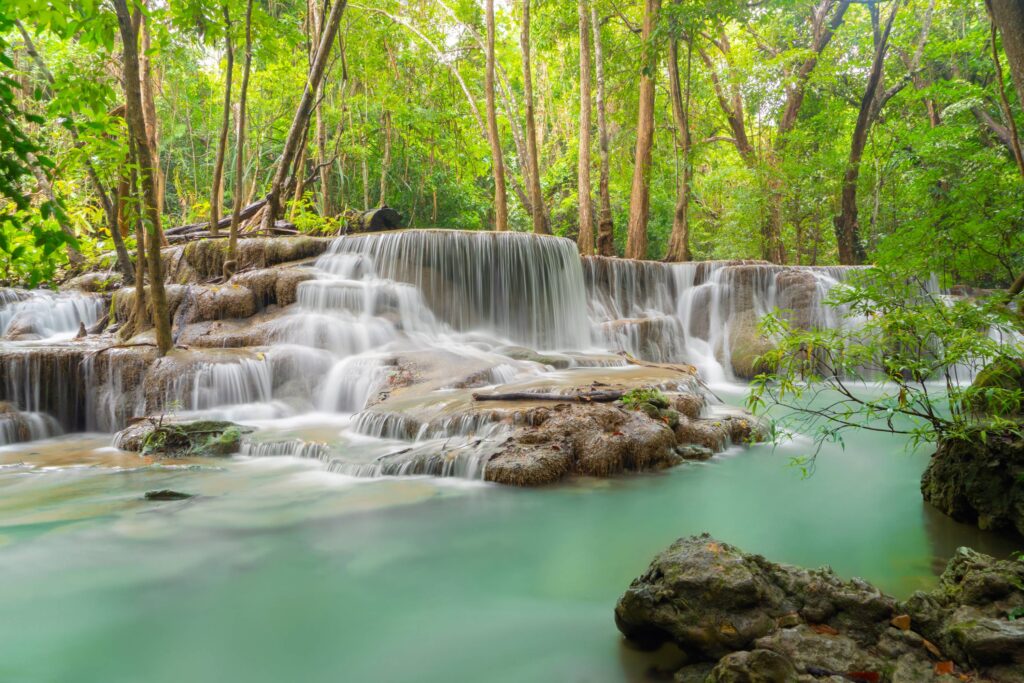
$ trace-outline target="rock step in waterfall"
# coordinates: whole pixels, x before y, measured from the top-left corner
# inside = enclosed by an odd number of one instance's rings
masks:
[[[234,420],[258,428],[243,440],[243,452],[252,455],[296,455],[323,459],[334,470],[361,476],[415,473],[483,477],[515,483],[541,483],[574,473],[605,473],[673,464],[676,449],[697,434],[722,433],[708,437],[715,451],[750,434],[707,415],[681,415],[690,427],[649,428],[631,417],[608,433],[591,419],[605,407],[557,411],[542,402],[482,406],[471,398],[474,392],[517,391],[570,394],[593,387],[657,387],[671,395],[704,397],[695,373],[714,383],[748,376],[763,345],[755,332],[756,318],[776,307],[786,309],[796,325],[838,325],[841,319],[822,300],[845,271],[834,268],[780,267],[753,262],[670,264],[579,256],[571,240],[526,234],[422,230],[323,239],[303,238],[246,239],[239,250],[241,271],[224,284],[207,284],[225,258],[220,241],[207,240],[165,250],[169,302],[179,349],[157,360],[150,331],[124,343],[109,332],[72,340],[81,323],[91,327],[109,309],[114,327],[128,319],[134,306],[134,291],[101,277],[82,277],[63,292],[5,290],[0,297],[0,321],[8,334],[0,346],[0,399],[9,402],[11,414],[49,416],[56,428],[12,428],[4,432],[7,441],[41,438],[63,431],[115,432],[139,417]],[[601,462],[586,462],[586,439],[562,443],[553,435],[568,424],[592,440],[650,432],[604,454]],[[551,437],[535,448],[532,460],[523,454],[524,424]],[[629,356],[653,362],[641,367],[626,360]]]

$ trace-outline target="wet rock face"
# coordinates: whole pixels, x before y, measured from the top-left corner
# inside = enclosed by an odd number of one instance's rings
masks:
[[[682,538],[656,557],[645,573],[634,581],[615,607],[616,624],[625,637],[641,647],[653,648],[670,641],[685,653],[689,664],[676,675],[677,680],[748,681],[858,680],[863,681],[954,681],[941,673],[979,671],[994,681],[1024,681],[1024,622],[1007,618],[1024,609],[1024,561],[1000,561],[962,548],[949,564],[936,591],[917,593],[903,605],[861,580],[843,581],[829,569],[808,570],[773,563],[705,535]],[[706,675],[702,661],[714,665]]]
[[[164,421],[146,418],[115,434],[114,446],[120,449],[163,458],[200,457],[219,457],[238,452],[242,435],[254,430],[228,421],[204,420],[188,422]]]
[[[921,489],[924,500],[958,521],[977,524],[980,529],[1016,532],[1024,537],[1024,438],[1006,433],[987,433],[983,442],[980,435],[969,440],[949,439],[940,444],[922,477]]]
[[[657,469],[677,464],[680,460],[673,450],[675,440],[668,426],[641,413],[607,405],[561,404],[549,408],[541,407],[528,409],[521,419],[525,424],[519,428],[502,449],[486,464],[485,479],[499,483],[526,486],[534,486],[555,482],[569,474],[609,476],[627,471]]]
[[[270,237],[241,239],[238,243],[236,272],[259,269],[318,256],[325,252],[332,242],[330,238],[317,238],[306,236],[290,237]],[[169,281],[180,284],[194,283],[213,279],[222,276],[224,263],[227,259],[227,240],[204,239],[192,242],[184,246],[167,248],[162,251],[162,257]]]
[[[904,608],[916,630],[956,661],[975,668],[993,667],[994,672],[1015,672],[1018,678],[1005,680],[1024,680],[1024,561],[1017,560],[999,561],[965,548],[960,548],[943,573],[937,590],[930,592],[918,592],[908,600]]]
[[[485,466],[485,479],[498,483],[522,486],[537,486],[553,483],[572,475],[608,477],[626,472],[664,469],[688,460],[705,460],[734,443],[745,443],[760,438],[753,420],[737,416],[699,418],[704,401],[701,397],[685,393],[669,393],[658,397],[664,408],[644,401],[633,409],[617,404],[583,403],[566,403],[528,408],[510,417],[515,427],[506,441]],[[669,406],[682,407],[686,414]]]

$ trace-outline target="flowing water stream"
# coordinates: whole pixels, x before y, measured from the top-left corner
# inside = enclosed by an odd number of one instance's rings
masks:
[[[47,351],[105,310],[93,296],[12,293],[0,298],[0,320],[6,327],[29,307],[37,306],[34,338],[0,344],[3,395],[33,427],[0,433],[0,560],[0,681],[614,681],[642,680],[653,659],[622,647],[611,616],[615,600],[655,553],[680,536],[704,531],[773,559],[807,565],[831,564],[843,576],[860,576],[899,596],[930,585],[957,544],[1003,555],[1014,548],[997,538],[951,521],[923,504],[917,487],[928,453],[907,453],[903,439],[877,434],[853,434],[843,450],[830,444],[819,457],[816,474],[805,481],[787,460],[808,450],[801,439],[775,451],[765,445],[733,449],[705,463],[610,480],[582,480],[537,490],[519,490],[481,482],[489,440],[500,427],[465,411],[470,391],[497,387],[571,386],[639,371],[614,353],[696,365],[727,404],[741,405],[745,388],[737,382],[730,349],[751,319],[779,305],[804,324],[837,325],[840,317],[820,302],[844,272],[830,269],[785,269],[753,264],[661,265],[577,257],[572,243],[526,236],[421,232],[341,239],[315,263],[315,279],[300,284],[297,302],[268,321],[269,345],[205,351],[169,368],[167,382],[132,384],[129,365],[92,352]],[[111,433],[129,417],[173,401],[179,414],[226,417],[257,428],[238,456],[225,460],[155,461],[113,448]],[[425,377],[407,393],[373,405],[395,370],[394,357],[407,358]],[[196,496],[184,501],[143,501],[146,490],[183,490]]]

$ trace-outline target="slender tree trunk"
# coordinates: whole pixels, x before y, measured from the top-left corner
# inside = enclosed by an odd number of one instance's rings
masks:
[[[1004,78],[998,50],[999,31],[994,12],[996,2],[990,1],[987,6],[992,18],[990,40],[992,56],[997,78],[996,87],[1004,117],[1007,122],[1007,137],[1020,174],[1024,180],[1024,157],[1014,115],[1003,85]],[[1012,25],[1016,20],[1019,30],[1024,30],[1024,10],[1024,1],[1017,3],[1017,14],[1011,8],[1001,7],[1002,19]],[[1024,38],[1018,35],[1011,38],[1003,31],[1004,50],[1011,66],[1011,75],[1017,83],[1017,74],[1012,72],[1013,64],[1010,54],[1014,49],[1024,51],[1024,46],[1017,44],[1024,42]],[[1024,91],[1018,82],[1019,101],[1024,107]],[[1024,53],[1016,56],[1024,59]]]
[[[614,238],[614,228],[611,210],[609,184],[610,173],[609,154],[609,137],[606,118],[603,49],[601,35],[601,25],[595,3],[591,3],[591,27],[593,38],[596,69],[596,90],[600,168],[599,193],[599,210],[597,244],[597,254],[610,257],[615,255]]]
[[[225,2],[223,9],[225,36],[226,62],[226,77],[222,119],[212,183],[210,203],[210,234],[216,236],[218,233],[218,225],[221,215],[221,208],[223,200],[223,173],[231,119],[231,108],[232,80],[234,57],[229,6]]]
[[[135,278],[134,325],[127,328],[129,333],[125,336],[132,336],[136,331],[144,328],[148,324],[147,307],[147,298],[145,290],[146,269],[145,232],[140,210],[142,205],[138,191],[136,151],[133,141],[130,145],[130,160],[133,167],[130,173],[130,183],[126,185],[127,200],[125,205],[131,216],[130,221],[134,227],[137,255],[136,259]]]
[[[1011,73],[1020,106],[1024,107],[1024,2],[1020,0],[988,0],[987,4],[992,17],[1002,36],[1003,42],[1003,47]]]
[[[688,211],[690,190],[690,152],[692,142],[690,132],[689,107],[692,70],[692,43],[688,43],[687,65],[685,95],[680,85],[678,61],[678,40],[672,39],[669,45],[668,67],[673,116],[676,122],[678,143],[682,152],[682,166],[677,188],[677,196],[673,219],[673,225],[665,261],[685,262],[690,260]]]
[[[591,122],[591,69],[590,56],[589,13],[586,0],[579,0],[578,5],[580,60],[580,114],[578,176],[579,230],[577,244],[581,254],[588,255],[593,254],[595,245],[591,191],[590,164]]]
[[[626,253],[627,258],[641,259],[646,257],[648,242],[647,228],[649,209],[649,195],[650,169],[653,143],[655,91],[654,75],[657,69],[656,49],[652,37],[660,8],[661,0],[645,0],[642,38],[644,47],[643,70],[640,78],[639,93],[639,108],[634,168],[631,191]]]
[[[299,150],[300,143],[304,140],[318,89],[327,67],[331,50],[347,0],[336,0],[326,21],[302,96],[294,116],[267,198],[267,202],[261,225],[263,231],[269,234],[281,211],[281,203],[288,177]]]
[[[147,138],[147,142],[153,161],[152,171],[156,192],[157,202],[156,207],[161,217],[164,209],[165,185],[165,179],[161,169],[159,150],[159,131],[155,100],[155,89],[151,62],[149,55],[151,48],[151,33],[149,27],[150,20],[144,11],[141,22],[141,34],[142,50],[139,54],[139,61],[143,110],[143,117]],[[142,0],[143,7],[147,12],[149,8],[149,0]],[[162,230],[159,237],[164,240]]]
[[[856,265],[864,262],[866,256],[859,229],[857,198],[857,188],[861,160],[872,124],[880,108],[880,87],[883,77],[885,56],[887,52],[889,36],[899,4],[894,3],[878,41],[851,141],[851,148],[844,176],[840,202],[841,210],[834,223],[840,263],[846,265]],[[872,8],[876,16],[878,9]]]
[[[160,222],[159,199],[152,155],[144,117],[137,29],[127,5],[127,0],[113,0],[123,44],[124,78],[126,117],[130,134],[134,141],[145,208],[146,236],[152,317],[156,330],[156,338],[159,356],[163,356],[172,349],[171,329],[162,271],[161,254],[162,232]]]
[[[522,18],[520,36],[520,44],[522,55],[526,127],[526,167],[524,175],[528,185],[530,206],[534,231],[537,235],[549,233],[544,214],[539,172],[539,166],[531,65],[530,12],[531,0],[522,0]]]
[[[378,207],[382,207],[386,205],[387,186],[387,178],[391,161],[392,139],[391,112],[384,110],[382,117],[383,121],[384,143],[383,154],[381,166],[380,187]]]
[[[492,155],[492,162],[495,190],[495,231],[504,231],[508,229],[507,199],[505,183],[505,173],[495,109],[495,37],[494,0],[486,0],[486,27],[487,31],[485,89],[488,134]]]
[[[237,243],[242,205],[242,189],[244,173],[244,155],[246,131],[247,94],[252,58],[251,15],[252,17],[253,0],[248,0],[246,9],[245,28],[245,53],[238,108],[235,153],[235,191],[233,195],[233,205],[232,218],[229,230],[229,241],[228,260],[237,261]]]

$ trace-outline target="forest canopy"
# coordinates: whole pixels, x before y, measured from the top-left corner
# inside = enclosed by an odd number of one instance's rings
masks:
[[[759,258],[785,264],[895,263],[953,284],[1006,288],[1024,269],[1024,166],[1020,151],[1022,52],[1019,1],[995,0],[993,8],[975,0],[798,1],[556,0],[368,0],[327,3],[286,0],[11,0],[0,5],[0,276],[9,283],[46,281],[57,270],[103,261],[129,275],[138,239],[160,245],[165,230],[191,224],[215,234],[235,228],[335,234],[358,212],[385,205],[399,209],[407,226],[549,232],[576,240],[583,252],[669,260]],[[243,212],[268,196],[273,206]]]

